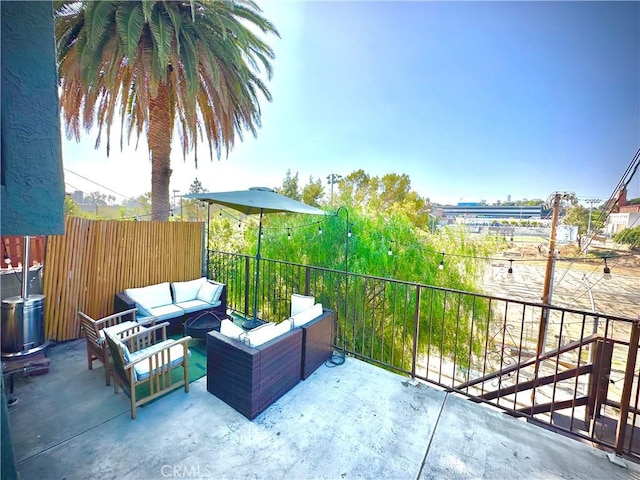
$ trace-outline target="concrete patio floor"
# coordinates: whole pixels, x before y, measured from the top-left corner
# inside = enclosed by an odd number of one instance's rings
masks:
[[[128,397],[105,386],[102,366],[87,370],[84,340],[76,340],[49,347],[50,372],[41,376],[16,378],[14,394],[20,401],[9,409],[11,435],[20,479],[90,479],[235,478],[296,479],[467,479],[471,478],[510,479],[640,479],[640,466],[626,460],[626,469],[611,462],[605,452],[424,384],[412,385],[408,379],[349,357],[341,367],[321,367],[252,422],[206,391],[206,377],[192,383],[190,392],[176,391],[140,409],[136,421],[130,419]]]

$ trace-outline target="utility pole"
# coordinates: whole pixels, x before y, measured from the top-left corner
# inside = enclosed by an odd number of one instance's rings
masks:
[[[570,193],[560,193],[556,192],[550,197],[553,210],[548,255],[547,259],[542,299],[543,306],[541,314],[538,337],[536,352],[536,359],[534,367],[534,377],[537,381],[540,364],[540,358],[544,350],[546,339],[549,314],[549,309],[545,307],[551,305],[555,262],[556,233],[560,207],[562,199],[571,199],[576,197]],[[535,387],[532,391],[532,403],[535,403]]]
[[[330,204],[333,205],[333,188],[335,183],[342,179],[342,176],[338,174],[330,173],[326,178],[331,187],[330,194]]]

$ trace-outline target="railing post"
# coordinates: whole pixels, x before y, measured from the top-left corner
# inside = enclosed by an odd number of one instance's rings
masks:
[[[416,303],[414,313],[414,329],[413,342],[412,361],[411,374],[412,380],[416,375],[416,370],[418,343],[420,313],[421,286],[416,285]]]
[[[626,428],[628,421],[629,405],[632,391],[638,347],[638,343],[640,340],[640,320],[635,320],[632,325],[631,335],[626,365],[623,388],[620,401],[620,412],[616,432],[616,446],[615,450],[617,455],[623,455]]]
[[[247,315],[249,311],[250,289],[250,259],[247,255],[245,258],[245,293],[244,304],[245,302],[244,309],[244,314]],[[256,294],[257,296],[257,291]]]
[[[306,266],[305,269],[305,295],[308,296],[310,295],[311,272],[310,267],[311,266]]]

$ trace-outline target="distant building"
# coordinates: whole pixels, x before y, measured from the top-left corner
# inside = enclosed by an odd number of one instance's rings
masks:
[[[635,212],[623,212],[610,214],[607,223],[606,230],[608,235],[613,235],[627,228],[631,228],[636,226],[640,226],[640,210]]]
[[[460,218],[465,219],[464,223],[468,223],[469,220],[476,221],[505,220],[503,219],[518,220],[542,220],[549,219],[551,215],[551,211],[541,206],[493,206],[481,205],[477,203],[460,203],[455,206],[446,206],[442,207],[445,215],[449,218]]]

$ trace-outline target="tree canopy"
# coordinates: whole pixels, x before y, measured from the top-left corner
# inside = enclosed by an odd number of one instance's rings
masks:
[[[270,101],[271,96],[260,74],[271,77],[274,52],[256,33],[279,35],[276,28],[264,17],[256,4],[250,0],[167,2],[150,0],[146,1],[56,1],[56,33],[62,114],[69,136],[79,140],[81,129],[97,128],[96,149],[100,146],[104,133],[108,155],[112,130],[119,118],[120,146],[135,133],[138,141],[145,133],[152,165],[151,194],[154,220],[167,220],[170,210],[169,184],[171,175],[170,158],[174,126],[177,130],[183,155],[193,150],[197,167],[198,142],[205,142],[212,160],[214,151],[218,158],[233,147],[236,137],[242,139],[244,129],[255,135],[260,123],[259,95]]]

